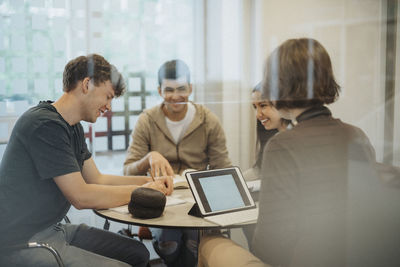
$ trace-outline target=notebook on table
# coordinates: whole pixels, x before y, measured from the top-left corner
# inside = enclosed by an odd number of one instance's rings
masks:
[[[173,178],[173,181],[174,189],[188,189],[189,187],[187,180],[186,181],[185,175],[187,172],[196,171],[195,169],[186,169],[180,174],[175,174]]]
[[[200,171],[189,172],[185,174],[190,188],[196,203],[189,214],[202,217],[207,220],[223,226],[248,222],[257,220],[258,214],[258,210],[240,171],[239,167],[232,167],[228,168]]]

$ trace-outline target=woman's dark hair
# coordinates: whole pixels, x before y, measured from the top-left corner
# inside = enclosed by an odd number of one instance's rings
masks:
[[[334,77],[330,58],[324,47],[317,40],[306,38],[292,39],[286,41],[273,51],[266,61],[263,82],[262,81],[263,96],[271,101],[274,101],[277,109],[304,108],[332,103],[337,100],[340,91],[340,87],[336,82]]]
[[[257,138],[256,149],[256,160],[255,165],[256,167],[261,168],[262,161],[263,157],[263,153],[265,146],[270,138],[274,136],[278,131],[277,129],[273,129],[269,130],[265,129],[264,127],[259,120],[257,120],[256,125],[256,134]]]
[[[80,56],[68,62],[64,69],[63,78],[63,91],[68,92],[72,90],[76,87],[78,82],[83,80],[84,78],[88,77],[93,80],[94,84],[97,86],[101,83],[111,80],[115,94],[115,96],[119,96],[123,94],[125,90],[125,83],[123,80],[122,76],[115,67],[111,65],[108,61],[101,56],[96,54],[91,54],[87,56]]]

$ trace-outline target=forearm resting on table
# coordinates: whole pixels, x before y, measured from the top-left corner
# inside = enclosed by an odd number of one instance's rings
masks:
[[[54,180],[64,195],[73,206],[78,209],[103,209],[120,206],[126,204],[130,201],[131,192],[140,186],[136,185],[110,185],[88,184],[81,178],[79,174],[72,174],[72,175],[56,177]]]
[[[134,185],[108,186],[106,185],[91,185],[89,184],[87,189],[79,195],[81,196],[76,199],[75,203],[70,202],[75,208],[80,209],[103,209],[115,207],[127,204],[130,200],[132,191],[140,186]]]
[[[115,175],[101,174],[99,180],[99,184],[108,185],[142,185],[144,184],[152,181],[152,177],[142,176],[123,176]]]

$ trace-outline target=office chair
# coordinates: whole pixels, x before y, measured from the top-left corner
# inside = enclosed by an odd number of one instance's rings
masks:
[[[50,252],[54,257],[59,267],[64,267],[64,264],[57,250],[49,245],[45,243],[30,242],[16,245],[8,246],[0,248],[1,253],[9,253],[15,250],[26,249],[33,249],[37,248],[44,249]]]
[[[15,250],[26,249],[30,249],[39,248],[44,249],[50,252],[54,257],[59,267],[64,267],[64,264],[57,250],[48,244],[44,243],[34,242],[26,242],[28,243],[24,243],[10,246],[1,247],[0,250],[1,253],[7,253],[11,252]],[[62,219],[67,223],[71,223],[71,222],[67,215]]]

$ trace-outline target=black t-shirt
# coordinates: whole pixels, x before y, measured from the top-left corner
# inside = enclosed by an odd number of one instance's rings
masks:
[[[17,121],[13,130],[0,166],[0,226],[1,246],[26,241],[36,233],[61,220],[69,210],[70,204],[54,182],[54,177],[82,170],[84,161],[91,157],[85,142],[83,129],[80,123],[70,126],[49,102],[40,102],[37,106],[26,111]]]

